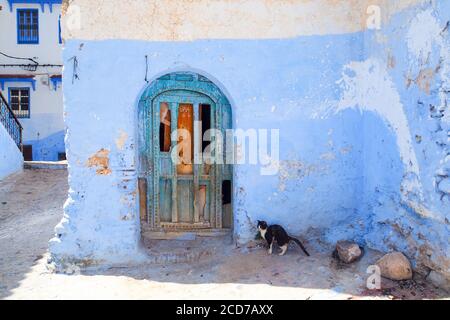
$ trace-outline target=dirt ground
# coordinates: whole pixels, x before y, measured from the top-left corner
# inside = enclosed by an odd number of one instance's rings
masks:
[[[370,290],[366,289],[367,267],[375,262],[382,254],[368,249],[361,261],[349,266],[338,263],[331,257],[330,249],[307,243],[312,257],[305,257],[298,248],[292,246],[285,257],[268,256],[266,250],[260,246],[238,248],[229,241],[212,242],[211,253],[193,262],[185,263],[126,265],[93,267],[71,275],[52,273],[47,267],[47,242],[53,235],[53,229],[62,216],[62,208],[67,192],[67,172],[63,170],[42,170],[26,170],[0,181],[0,299],[271,299],[422,299],[449,298],[446,294],[420,280],[401,282],[393,282],[382,279],[382,290]],[[198,244],[198,240],[163,244],[168,247],[175,246],[187,251]]]

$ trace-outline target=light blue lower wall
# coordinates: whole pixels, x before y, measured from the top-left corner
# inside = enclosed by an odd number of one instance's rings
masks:
[[[33,140],[25,141],[23,144],[32,145],[33,151],[33,161],[58,161],[58,153],[65,153],[65,145],[64,141],[65,137],[65,131],[63,130],[50,135],[39,140]]]
[[[10,136],[3,125],[0,122],[0,180],[11,174],[21,171],[23,167],[23,158],[21,153],[14,141]]]
[[[24,129],[24,145],[32,145],[34,161],[58,161],[58,153],[65,153],[65,132],[62,111],[62,106],[59,110],[52,113],[36,113],[32,110],[39,108],[43,108],[46,106],[40,106],[32,105],[31,116],[29,119],[20,119]],[[44,88],[43,90],[48,90],[48,88]],[[43,103],[42,101],[34,103]]]

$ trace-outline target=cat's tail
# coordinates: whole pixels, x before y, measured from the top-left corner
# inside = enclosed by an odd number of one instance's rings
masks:
[[[307,251],[303,245],[300,241],[301,240],[295,239],[297,238],[290,237],[290,240],[293,241],[300,246],[300,247],[307,256],[311,256],[310,255]]]

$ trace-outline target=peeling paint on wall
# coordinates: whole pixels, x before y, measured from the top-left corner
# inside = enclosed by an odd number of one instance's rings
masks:
[[[435,75],[435,70],[430,68],[427,68],[420,71],[417,77],[414,81],[417,86],[424,92],[427,94],[430,94],[430,88]]]
[[[88,159],[87,166],[90,167],[96,167],[96,173],[99,175],[109,175],[111,174],[111,170],[109,167],[109,155],[110,151],[105,149],[101,149],[94,155]]]
[[[396,65],[387,72],[386,76],[393,84],[403,107],[404,114],[409,126],[411,151],[415,153],[420,168],[419,172],[399,168],[400,175],[394,176],[397,166],[395,156],[386,150],[388,136],[373,131],[370,137],[371,147],[370,154],[384,154],[376,159],[368,160],[368,165],[365,201],[374,213],[371,228],[366,238],[370,246],[384,250],[402,250],[414,261],[416,269],[424,275],[430,274],[430,279],[450,279],[449,265],[450,249],[448,240],[450,234],[448,217],[450,201],[445,192],[439,189],[439,184],[447,179],[449,173],[444,160],[449,151],[449,139],[450,127],[445,120],[448,115],[448,97],[450,61],[450,49],[447,26],[450,20],[450,3],[446,1],[434,1],[403,12],[394,17],[390,25],[380,32],[386,40],[382,43],[367,41],[368,50],[381,67],[387,59],[383,52],[390,52],[396,55]],[[419,177],[421,184],[421,194],[417,193],[409,184],[415,184]],[[389,174],[384,175],[380,170],[393,167]],[[378,172],[378,177],[373,173]]]

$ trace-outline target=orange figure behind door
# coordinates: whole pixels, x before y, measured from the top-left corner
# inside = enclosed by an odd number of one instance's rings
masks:
[[[194,135],[193,128],[194,128],[193,123],[194,113],[192,104],[179,104],[178,115],[178,127],[179,132],[178,137],[178,155],[181,163],[177,164],[177,173],[183,175],[189,175],[193,174],[193,166],[194,150],[193,139]]]

